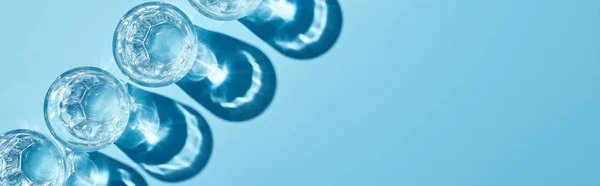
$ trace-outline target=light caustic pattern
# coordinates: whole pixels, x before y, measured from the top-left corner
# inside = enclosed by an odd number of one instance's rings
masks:
[[[62,152],[52,141],[41,134],[28,130],[13,130],[0,135],[0,185],[61,185],[64,181],[64,179],[68,173],[68,169],[67,162]]]
[[[189,0],[190,3],[201,13],[208,17],[213,19],[226,21],[231,20],[235,20],[246,16],[252,12],[258,7],[262,0]]]
[[[180,10],[174,6],[166,3],[158,2],[152,2],[139,5],[133,8],[122,17],[116,29],[113,44],[113,51],[115,59],[121,71],[133,81],[141,85],[151,87],[159,87],[168,85],[176,82],[185,76],[194,63],[198,49],[198,42],[195,30],[189,18]]]
[[[220,72],[217,59],[215,55],[205,44],[199,44],[198,51],[195,63],[186,76],[189,79],[193,81],[200,81],[207,77],[210,79],[215,74]]]
[[[47,94],[45,108],[45,114],[48,126],[53,135],[66,146],[74,150],[89,151],[94,151],[105,147],[113,143],[123,132],[127,124],[131,107],[131,100],[124,86],[115,78],[107,72],[98,68],[92,67],[82,67],[69,70],[58,77],[49,90]]]

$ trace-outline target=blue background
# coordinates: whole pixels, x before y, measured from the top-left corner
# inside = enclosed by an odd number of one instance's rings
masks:
[[[508,0],[498,1],[466,0],[340,0],[344,16],[344,26],[338,43],[325,55],[310,61],[296,61],[281,55],[237,22],[220,22],[208,19],[193,10],[186,0],[169,0],[187,13],[196,25],[224,33],[257,46],[270,57],[276,70],[278,82],[276,96],[268,110],[256,119],[241,123],[226,122],[209,113],[176,86],[151,90],[183,102],[199,110],[208,121],[214,136],[214,150],[208,166],[198,176],[177,185],[232,185],[255,186],[360,185],[471,186],[494,185],[503,186],[600,185],[600,114],[600,0]],[[33,1],[4,1],[0,13],[0,52],[1,56],[0,79],[0,128],[2,132],[18,128],[34,129],[47,134],[42,112],[43,99],[48,87],[60,73],[77,66],[99,66],[123,79],[113,60],[111,47],[113,32],[121,16],[132,7],[143,2],[139,0],[37,0]],[[115,147],[111,146],[103,152],[143,172]],[[149,185],[166,185],[146,175]]]

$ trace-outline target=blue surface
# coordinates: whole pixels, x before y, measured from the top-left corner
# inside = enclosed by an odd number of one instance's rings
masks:
[[[214,149],[208,165],[198,176],[176,185],[246,185],[251,186],[362,185],[475,186],[488,185],[507,186],[600,185],[599,117],[600,99],[600,0],[565,1],[517,0],[493,1],[469,0],[386,0],[378,1],[340,0],[345,21],[342,33],[336,45],[326,54],[313,60],[298,62],[282,55],[237,22],[219,22],[207,19],[197,12],[184,0],[170,1],[187,13],[197,25],[224,33],[256,46],[270,58],[277,74],[277,92],[271,105],[262,115],[250,121],[233,123],[219,119],[202,107],[175,85],[152,90],[187,104],[199,110],[211,127],[214,139]],[[119,19],[127,10],[144,1],[100,0],[93,1],[67,0],[57,1],[3,1],[0,21],[3,25],[0,34],[2,60],[0,102],[0,131],[18,128],[32,128],[47,134],[42,113],[44,94],[57,75],[78,65],[103,67],[123,79],[112,59],[111,46],[113,31]],[[146,174],[120,151],[112,145],[104,153],[136,169],[143,174],[149,185],[167,185]]]

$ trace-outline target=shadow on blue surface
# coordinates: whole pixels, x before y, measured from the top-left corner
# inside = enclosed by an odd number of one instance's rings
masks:
[[[92,161],[103,176],[101,182],[111,186],[128,186],[132,185],[139,186],[146,186],[148,185],[144,178],[137,171],[130,167],[101,153],[93,152],[89,154],[89,159]]]
[[[317,57],[323,54],[333,47],[341,32],[343,20],[341,8],[337,0],[264,0],[254,13],[239,20],[244,25],[254,33],[274,48],[286,56],[298,59],[309,59]]]
[[[211,155],[213,146],[213,140],[212,133],[206,121],[198,112],[191,108],[168,98],[137,88],[129,84],[128,87],[130,93],[136,104],[130,117],[129,125],[123,135],[116,143],[117,147],[138,164],[147,172],[154,177],[160,180],[170,182],[176,182],[185,180],[193,177],[203,170],[207,164]]]
[[[220,118],[231,121],[245,121],[256,117],[266,110],[274,98],[276,89],[276,74],[271,62],[267,56],[257,48],[238,40],[222,34],[206,30],[196,27],[200,43],[203,43],[208,50],[212,51],[218,65],[218,70],[221,77],[209,77],[198,81],[187,78],[181,80],[176,84],[181,88],[196,101]]]

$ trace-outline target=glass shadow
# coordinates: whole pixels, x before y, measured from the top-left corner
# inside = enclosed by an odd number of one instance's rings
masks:
[[[323,54],[333,47],[341,32],[343,19],[341,8],[337,0],[264,0],[255,11],[249,15],[238,20],[250,30],[274,48],[283,54],[289,57],[299,59],[309,59],[317,57]]]
[[[133,185],[140,186],[146,186],[148,185],[143,176],[134,169],[101,153],[97,152],[86,153],[80,152],[73,152],[68,155],[73,164],[69,169],[73,171],[64,184],[64,185],[91,186],[129,186]]]
[[[189,78],[185,78],[176,83],[189,95],[208,110],[220,118],[230,121],[245,121],[256,117],[265,111],[274,98],[276,87],[276,74],[271,62],[267,56],[259,49],[246,43],[225,35],[196,27],[200,43],[203,43],[208,51],[212,51],[212,54],[216,61],[216,67],[207,78],[200,80],[196,80]]]
[[[88,157],[95,165],[102,180],[99,181],[100,185],[119,186],[129,186],[133,185],[138,186],[146,186],[148,185],[142,175],[132,168],[101,153],[95,152],[91,152],[93,153],[88,153],[89,157]]]
[[[211,130],[206,121],[198,112],[191,108],[168,98],[143,90],[128,83],[128,89],[130,94],[135,101],[136,105],[131,114],[128,126],[122,136],[117,140],[116,145],[120,149],[135,162],[141,166],[144,170],[154,177],[160,180],[170,182],[176,182],[185,180],[193,177],[202,171],[207,164],[212,152],[213,146],[213,138]]]

